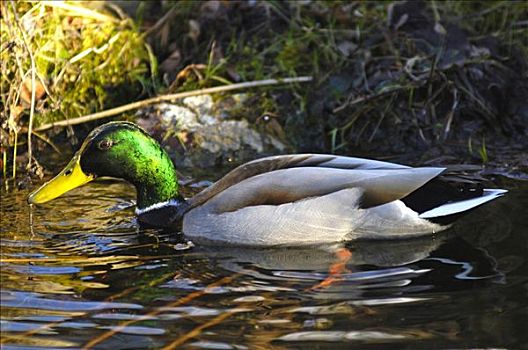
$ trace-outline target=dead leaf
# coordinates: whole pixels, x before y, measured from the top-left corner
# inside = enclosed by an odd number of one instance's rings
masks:
[[[240,82],[241,80],[241,75],[232,67],[227,67],[226,70],[226,72],[230,79],[235,82]]]
[[[272,113],[265,113],[256,119],[256,125],[261,125],[266,131],[266,133],[270,135],[275,137],[281,141],[287,143],[286,133],[278,121],[279,116]]]
[[[28,77],[24,81],[21,86],[20,98],[22,103],[25,104],[30,105],[31,103],[32,85],[32,79]],[[42,84],[39,80],[35,80],[35,101],[39,100],[44,96],[45,92],[44,86]]]
[[[442,35],[446,35],[447,32],[443,25],[439,22],[436,22],[434,27],[434,31],[439,34]]]
[[[358,46],[352,42],[347,40],[342,42],[337,45],[338,50],[346,57],[350,57],[353,52],[355,52]]]
[[[189,25],[189,31],[187,35],[196,43],[200,35],[201,31],[200,25],[198,21],[192,19],[188,21]]]
[[[169,57],[164,60],[160,65],[160,71],[163,73],[169,73],[173,72],[180,66],[182,59],[181,50],[177,49],[173,51],[172,52]]]
[[[165,47],[168,43],[170,35],[170,23],[168,22],[166,22],[161,28],[159,32],[160,41],[160,45],[163,47]]]
[[[176,78],[169,88],[171,90],[179,86],[193,74],[199,79],[197,80],[203,80],[203,77],[200,71],[205,69],[208,67],[204,64],[190,64],[183,69],[177,74]]]
[[[19,117],[24,110],[26,108],[22,107],[24,106],[18,105],[10,109],[10,118],[12,118],[12,120],[17,121]]]
[[[221,46],[216,44],[216,41],[213,41],[211,49],[212,60],[211,60],[213,64],[219,64],[224,57],[223,52]]]

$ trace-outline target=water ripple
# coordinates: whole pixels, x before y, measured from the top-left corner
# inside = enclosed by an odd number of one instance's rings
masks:
[[[1,307],[23,308],[68,311],[90,311],[108,309],[142,309],[143,305],[127,303],[105,302],[85,301],[63,300],[45,298],[41,298],[41,294],[36,293],[2,290],[0,293],[0,302]]]

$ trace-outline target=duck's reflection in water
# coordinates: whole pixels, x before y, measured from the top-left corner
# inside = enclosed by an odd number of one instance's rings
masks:
[[[315,297],[333,298],[340,299],[361,298],[368,294],[387,295],[416,293],[433,290],[447,290],[469,287],[463,283],[479,281],[498,283],[504,282],[505,277],[497,268],[495,259],[482,248],[473,247],[463,239],[446,235],[401,241],[384,241],[356,242],[352,244],[340,245],[298,247],[251,248],[245,247],[220,247],[196,246],[194,251],[216,261],[222,268],[232,272],[252,277],[260,283],[266,282],[272,285],[311,294]]]

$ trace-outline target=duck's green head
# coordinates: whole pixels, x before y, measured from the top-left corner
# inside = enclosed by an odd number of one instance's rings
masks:
[[[68,164],[58,175],[30,195],[28,199],[29,203],[43,203],[53,199],[100,176],[107,176],[124,179],[133,184],[137,191],[137,205],[139,209],[143,209],[151,205],[179,198],[177,179],[174,166],[167,154],[155,140],[135,124],[127,122],[110,122],[93,130],[84,141],[81,147]]]

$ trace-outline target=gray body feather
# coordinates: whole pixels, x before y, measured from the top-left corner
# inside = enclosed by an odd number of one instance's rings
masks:
[[[184,215],[183,232],[188,236],[199,240],[216,241],[240,245],[294,245],[336,242],[355,239],[398,238],[430,234],[445,228],[419,217],[417,213],[408,208],[399,200],[441,173],[444,168],[412,168],[390,163],[354,158],[319,155],[295,155],[271,157],[248,163],[234,170],[221,180],[190,200],[191,210]]]

